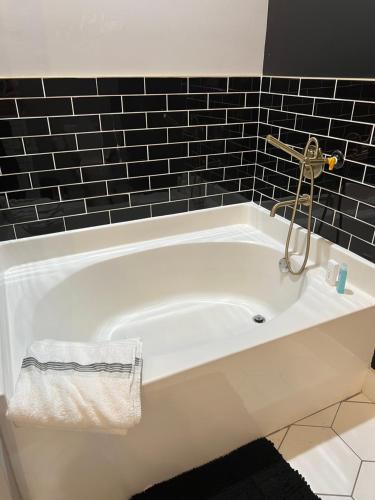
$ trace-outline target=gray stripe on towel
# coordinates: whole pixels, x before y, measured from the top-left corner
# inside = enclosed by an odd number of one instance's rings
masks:
[[[23,359],[22,368],[33,366],[42,371],[50,370],[63,371],[71,370],[81,372],[107,372],[132,373],[137,367],[141,366],[142,362],[141,358],[135,358],[135,364],[109,363],[100,362],[83,365],[75,362],[41,362],[33,357],[27,357]]]

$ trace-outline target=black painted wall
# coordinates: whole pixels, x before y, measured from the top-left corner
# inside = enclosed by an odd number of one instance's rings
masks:
[[[296,0],[269,0],[269,8],[264,63],[264,74],[283,76],[352,77],[361,78],[366,77],[371,78],[375,77],[375,40],[374,36],[375,2],[371,0],[344,1],[340,0],[315,0],[311,2]]]

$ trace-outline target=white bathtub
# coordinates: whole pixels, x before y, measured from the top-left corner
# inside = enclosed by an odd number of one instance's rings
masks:
[[[142,422],[125,437],[34,429],[15,429],[2,417],[2,433],[23,500],[122,500],[149,485],[209,460],[259,436],[267,434],[318,409],[359,392],[375,346],[375,266],[314,235],[308,269],[300,279],[278,271],[278,261],[282,255],[287,225],[281,218],[270,219],[267,212],[252,203],[6,243],[0,245],[1,285],[1,324],[2,394],[11,396],[26,346],[34,339],[90,340],[141,337],[144,343],[143,412]],[[346,295],[340,295],[323,281],[328,258],[349,264],[349,280]],[[294,244],[297,251],[303,243],[304,231],[299,229]],[[252,320],[255,314],[264,315],[266,322],[258,325]]]

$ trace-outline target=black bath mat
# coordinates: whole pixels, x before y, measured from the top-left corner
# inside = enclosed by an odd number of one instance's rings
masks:
[[[311,490],[301,475],[290,467],[268,439],[261,438],[209,463],[154,486],[142,493],[133,496],[131,500],[314,500],[319,499]]]

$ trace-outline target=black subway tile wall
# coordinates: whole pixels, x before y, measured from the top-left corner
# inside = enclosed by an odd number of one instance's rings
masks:
[[[318,138],[323,153],[332,154],[337,148],[345,154],[344,168],[330,172],[326,169],[315,182],[313,221],[313,231],[375,263],[375,137],[374,133],[375,113],[375,81],[263,77],[261,86],[258,148],[253,201],[269,209],[276,200],[292,198],[296,191],[299,170],[297,162],[281,151],[266,143],[265,136],[270,133],[295,148],[303,148],[309,137],[314,136]],[[297,223],[306,227],[306,212],[303,208],[298,214]],[[290,220],[290,210],[286,209],[280,213]],[[304,183],[303,190],[309,189],[309,185]]]
[[[340,148],[346,157],[343,169],[325,173],[316,180],[313,216],[314,232],[370,260],[375,261],[375,81],[265,77],[85,78],[7,79],[0,82],[0,241],[182,212],[251,201],[269,209],[276,200],[292,197],[296,191],[299,167],[292,158],[265,142],[265,136],[270,133],[294,147],[302,149],[310,136],[316,135],[325,154]],[[303,207],[298,213],[297,223],[306,227],[306,212]],[[291,211],[287,208],[281,214],[290,220]],[[308,191],[310,185],[303,183],[303,192]]]
[[[251,201],[256,158],[260,77],[176,78],[93,78],[0,79],[0,241],[170,214],[235,203]],[[370,114],[371,110],[358,109],[358,113]]]

